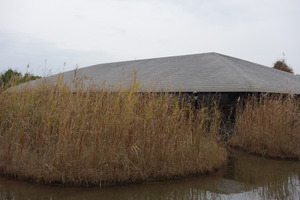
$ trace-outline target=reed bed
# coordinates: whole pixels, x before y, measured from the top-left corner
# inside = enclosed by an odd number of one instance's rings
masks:
[[[252,96],[246,99],[243,106],[238,107],[235,126],[235,130],[232,138],[230,144],[234,146],[239,147],[251,153],[254,153],[269,157],[286,159],[287,158],[296,159],[300,160],[300,108],[299,103],[293,96],[275,95],[261,95],[260,97]]]
[[[121,88],[114,92],[104,87],[95,89],[91,87],[83,89],[77,88],[75,92],[60,81],[56,84],[44,83],[36,87],[19,89],[18,91],[3,91],[0,95],[0,173],[38,182],[53,184],[57,183],[67,185],[106,185],[158,180],[163,180],[211,172],[225,164],[227,159],[227,153],[218,135],[218,131],[221,121],[220,114],[216,106],[209,108],[204,106],[196,110],[188,103],[179,97],[168,93],[140,93],[138,84],[134,83],[125,88]]]

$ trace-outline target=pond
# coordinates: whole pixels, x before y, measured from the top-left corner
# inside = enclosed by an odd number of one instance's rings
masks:
[[[189,178],[175,181],[157,182],[122,186],[95,188],[83,188],[46,186],[28,183],[0,178],[0,200],[8,200],[29,199],[33,200],[46,199],[52,200],[59,199],[75,200],[94,199],[98,200],[107,199],[131,199],[129,200],[144,199],[150,200],[153,199],[195,199],[300,199],[300,162],[296,161],[287,161],[267,159],[252,155],[247,154],[243,152],[234,150],[231,154],[232,158],[231,164],[212,174],[193,178]]]

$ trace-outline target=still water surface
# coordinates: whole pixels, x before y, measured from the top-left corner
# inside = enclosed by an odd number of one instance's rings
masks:
[[[140,199],[146,200],[157,199],[171,200],[172,199],[296,199],[300,199],[300,162],[294,161],[285,161],[266,159],[251,155],[238,151],[234,151],[232,164],[214,174],[200,177],[174,181],[160,182],[101,188],[77,188],[46,186],[27,183],[0,178],[0,200],[8,200],[31,199],[35,200],[44,199],[49,199],[54,200],[59,199],[74,200],[95,199],[99,200],[106,199],[110,199],[114,200],[121,199],[135,200]]]

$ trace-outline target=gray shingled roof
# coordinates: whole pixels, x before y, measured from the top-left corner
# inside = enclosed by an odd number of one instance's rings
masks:
[[[132,79],[133,70],[137,72],[137,79],[142,83],[142,90],[146,90],[149,81],[152,81],[155,85],[154,91],[166,91],[175,92],[179,91],[186,92],[258,92],[281,93],[287,93],[300,94],[300,77],[278,70],[236,58],[216,53],[199,54],[147,59],[112,63],[102,64],[81,68],[77,70],[77,77],[82,78],[85,83],[96,82],[100,84],[104,81],[109,85],[115,86],[118,84],[127,82],[124,80]],[[75,70],[64,73],[64,82],[71,83]],[[45,79],[57,81],[57,75],[53,75]]]

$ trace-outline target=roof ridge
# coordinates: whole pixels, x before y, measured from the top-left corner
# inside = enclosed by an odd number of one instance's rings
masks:
[[[157,57],[143,58],[134,59],[124,60],[115,61],[109,62],[110,61],[97,64],[87,66],[78,68],[78,69],[82,69],[86,68],[91,67],[102,65],[113,64],[124,63],[137,62],[153,60],[163,59],[174,58],[190,56],[195,56],[207,54],[219,54],[215,52],[206,52],[204,53],[196,53],[180,55],[173,55]],[[72,71],[74,70],[69,70]]]
[[[244,74],[242,70],[240,70],[240,67],[239,67],[234,63],[225,57],[220,54],[212,52],[213,55],[216,56],[229,64],[231,64],[231,66],[233,66],[240,75],[241,73],[242,78],[243,76],[245,81],[249,83],[249,88],[250,86],[253,90],[253,86],[252,86],[253,84],[251,80],[249,80],[249,77]]]
[[[273,71],[275,73],[283,75],[292,79],[292,80],[294,79],[298,79],[297,74],[294,74],[280,70],[276,69],[275,68],[264,65],[254,62],[249,61],[244,59],[239,58],[226,55],[215,52],[211,52],[211,53],[216,54],[219,56],[223,57],[225,59],[229,60],[231,62],[229,59],[233,59],[249,63],[250,64],[254,64],[261,69],[265,70],[264,71],[268,70],[266,71]],[[298,76],[300,76],[299,74]]]

